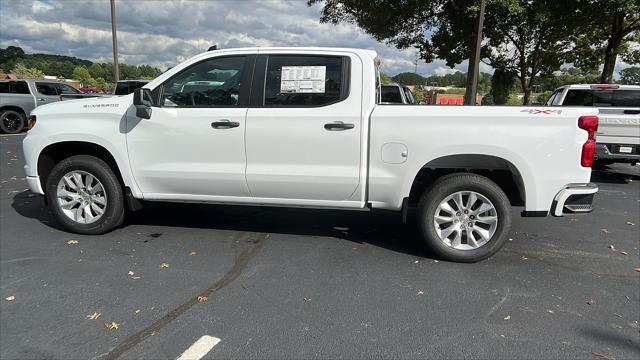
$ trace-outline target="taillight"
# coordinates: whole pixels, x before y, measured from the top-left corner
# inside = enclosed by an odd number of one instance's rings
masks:
[[[579,128],[588,131],[588,136],[587,141],[582,145],[581,164],[584,167],[591,167],[593,163],[593,159],[595,154],[596,138],[596,134],[598,127],[598,116],[583,116],[579,118],[578,124]]]
[[[31,115],[28,120],[28,128],[29,130],[36,126],[36,117],[35,115]]]

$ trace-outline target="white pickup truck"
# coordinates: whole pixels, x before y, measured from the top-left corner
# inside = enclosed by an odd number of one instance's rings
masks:
[[[555,90],[546,103],[547,106],[580,106],[595,107],[599,109],[599,125],[595,156],[596,164],[601,166],[616,163],[630,163],[634,165],[640,162],[640,86],[636,85],[601,84],[579,84],[577,85],[566,85]]]
[[[523,216],[559,216],[567,212],[589,212],[597,185],[589,183],[598,121],[596,108],[471,107],[379,105],[378,59],[374,51],[336,48],[251,48],[209,51],[176,66],[129,96],[66,101],[36,108],[29,120],[31,128],[23,142],[27,180],[31,191],[43,195],[55,218],[69,231],[86,234],[106,233],[122,223],[126,208],[136,210],[143,200],[345,209],[392,209],[406,217],[408,207],[417,207],[417,221],[426,244],[444,259],[468,262],[478,261],[495,253],[504,244],[511,226],[511,205],[524,206]]]

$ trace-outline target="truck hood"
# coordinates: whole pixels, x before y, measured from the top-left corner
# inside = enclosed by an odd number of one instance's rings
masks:
[[[132,104],[133,99],[133,95],[126,95],[128,96],[112,97],[93,97],[81,99],[68,100],[60,101],[40,106],[31,112],[32,115],[63,114],[81,114],[101,112],[105,111],[110,112],[116,111],[124,113],[127,107]]]

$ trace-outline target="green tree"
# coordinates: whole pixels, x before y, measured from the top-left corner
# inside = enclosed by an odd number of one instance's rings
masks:
[[[83,66],[79,66],[75,67],[72,74],[72,78],[81,82],[82,85],[85,86],[90,85],[94,81],[89,72],[87,68]]]
[[[101,77],[97,78],[92,78],[90,83],[89,84],[90,86],[99,88],[105,91],[109,88],[109,84],[102,78]]]
[[[548,90],[549,91],[545,91],[537,95],[536,100],[537,103],[542,104],[546,102],[551,96],[552,95],[552,91]]]
[[[332,23],[347,22],[356,24],[375,39],[402,49],[413,47],[418,49],[421,58],[427,62],[431,62],[436,58],[444,59],[451,68],[467,59],[472,64],[475,58],[477,19],[479,11],[479,1],[475,0],[315,0],[308,0],[309,5],[323,3],[320,21]]]
[[[419,86],[416,86],[413,91],[414,97],[417,103],[421,103],[425,101],[426,97],[426,94],[423,88]]]
[[[571,39],[576,47],[568,54],[567,61],[572,62],[581,67],[590,68],[597,68],[603,64],[599,82],[604,83],[613,83],[613,75],[618,56],[630,63],[640,63],[640,49],[631,45],[640,43],[640,0],[583,0],[572,17],[568,18],[575,30]]]
[[[493,102],[493,97],[490,93],[486,95],[482,98],[481,104],[484,105],[495,105],[494,100]]]
[[[422,85],[425,83],[425,79],[421,76],[415,73],[409,72],[405,72],[396,75],[392,77],[392,80],[398,83],[406,85]]]
[[[23,79],[36,79],[34,80],[44,79],[44,74],[40,70],[33,68],[28,68],[24,65],[22,63],[18,63],[13,69],[13,73],[15,73],[18,78]]]
[[[388,84],[393,82],[392,78],[387,74],[383,72],[380,72],[380,80],[382,84]]]
[[[99,78],[103,78],[104,80],[105,74],[105,73],[102,66],[101,65],[97,63],[93,63],[88,69],[90,76],[95,79]]]
[[[508,99],[515,80],[515,73],[511,71],[507,71],[503,69],[496,69],[491,79],[491,90],[490,92],[492,103],[498,105],[505,105]]]
[[[486,19],[486,34],[489,39],[483,49],[484,56],[493,67],[516,76],[524,93],[523,104],[529,104],[533,85],[539,76],[551,74],[559,69],[563,63],[563,57],[570,47],[568,36],[573,30],[565,19],[576,6],[571,0],[561,2],[554,0],[521,1],[517,0],[502,0],[491,2],[492,16]],[[498,105],[502,100],[494,93],[494,100]]]
[[[640,66],[636,66],[632,67],[629,67],[624,69],[620,71],[621,78],[620,81],[622,84],[631,85],[640,85]]]

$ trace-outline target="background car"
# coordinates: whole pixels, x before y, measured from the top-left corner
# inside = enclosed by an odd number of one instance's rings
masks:
[[[32,110],[41,105],[62,100],[96,97],[96,94],[87,94],[64,82],[41,80],[0,80],[0,131],[4,133],[17,133],[23,130],[26,124],[26,120]]]
[[[117,82],[114,92],[114,95],[125,95],[133,93],[137,89],[143,86],[149,82],[148,80],[122,80]]]
[[[640,160],[640,86],[634,85],[600,84],[582,84],[580,85],[569,85],[561,87],[555,90],[544,105],[551,106],[580,106],[597,107],[599,111],[599,126],[596,139],[597,144],[595,158],[600,166],[616,163],[626,163],[637,164]]]

